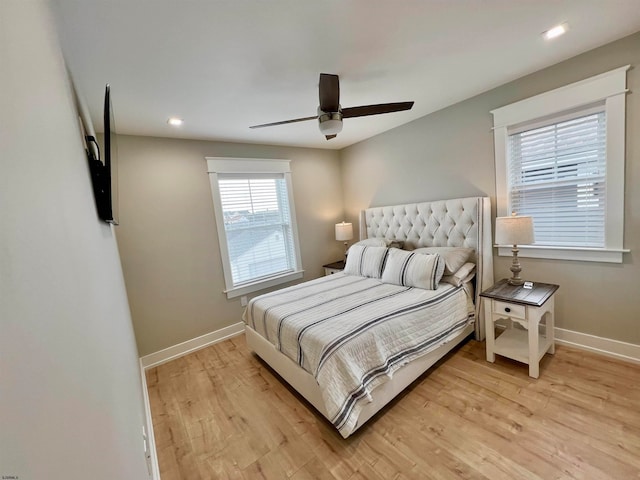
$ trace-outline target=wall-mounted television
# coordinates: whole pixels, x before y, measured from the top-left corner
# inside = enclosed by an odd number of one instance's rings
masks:
[[[95,134],[91,131],[86,133],[85,137],[87,148],[87,153],[96,207],[99,218],[109,223],[117,224],[113,212],[112,165],[115,155],[115,134],[110,91],[110,87],[108,83],[105,88],[104,107],[104,135],[102,155]]]

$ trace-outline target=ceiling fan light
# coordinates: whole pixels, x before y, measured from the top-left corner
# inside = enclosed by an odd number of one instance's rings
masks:
[[[335,135],[341,132],[342,128],[342,120],[327,120],[327,121],[320,123],[320,130],[323,135]]]
[[[342,118],[342,114],[339,112],[335,112],[331,113],[323,113],[318,116],[319,126],[320,131],[324,135],[335,135],[341,132],[343,127]]]

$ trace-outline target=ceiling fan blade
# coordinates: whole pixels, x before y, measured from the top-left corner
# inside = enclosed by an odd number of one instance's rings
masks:
[[[326,139],[329,140],[333,139],[334,138],[338,136],[335,134],[333,135],[325,135]]]
[[[337,112],[339,108],[340,91],[339,86],[339,79],[338,75],[321,73],[319,83],[319,99],[320,109],[324,112]]]
[[[313,116],[311,117],[307,117],[289,120],[257,125],[251,126],[248,128],[260,128],[280,125],[311,120],[314,120],[318,118],[317,116]]]
[[[380,104],[346,108],[341,109],[343,118],[349,118],[366,116],[389,113],[407,110],[411,109],[414,103],[413,101],[409,102],[404,102]]]

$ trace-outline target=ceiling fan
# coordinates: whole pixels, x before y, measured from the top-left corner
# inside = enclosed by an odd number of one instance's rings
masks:
[[[390,113],[412,109],[414,102],[408,102],[388,103],[346,108],[342,108],[339,103],[340,98],[339,75],[321,73],[319,83],[319,105],[316,116],[307,117],[277,122],[251,126],[250,128],[260,128],[310,120],[318,119],[320,131],[329,140],[336,137],[342,130],[342,122],[343,118],[349,118]]]

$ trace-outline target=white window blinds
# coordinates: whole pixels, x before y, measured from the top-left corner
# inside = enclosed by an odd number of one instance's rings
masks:
[[[508,138],[508,192],[510,209],[520,215],[530,215],[534,218],[535,244],[553,246],[592,247],[601,248],[605,246],[606,176],[606,115],[603,107],[579,113],[522,131],[510,130]]]
[[[218,174],[218,184],[233,285],[235,287],[275,275],[291,272],[296,268],[296,259],[287,185],[283,173],[267,173],[265,174]]]

